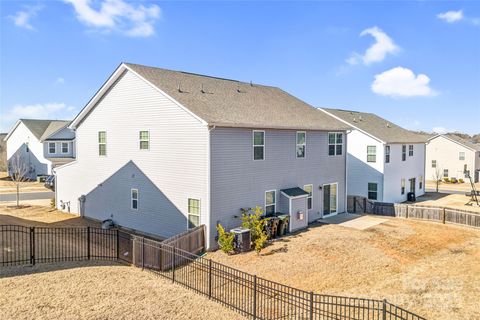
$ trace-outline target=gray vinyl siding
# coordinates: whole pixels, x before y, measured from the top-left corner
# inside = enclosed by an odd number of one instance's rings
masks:
[[[299,230],[303,228],[307,227],[308,224],[306,220],[307,218],[307,201],[306,197],[301,197],[303,198],[295,198],[291,199],[291,209],[290,226],[290,230],[292,231]],[[299,220],[298,217],[298,212],[303,212],[304,216],[303,220]]]
[[[76,131],[77,156],[76,161],[57,169],[57,207],[61,201],[70,203],[71,211],[99,220],[111,218],[120,225],[165,237],[187,230],[188,197],[201,200],[201,223],[208,224],[208,127],[166,96],[132,73],[126,72],[114,85],[80,125]],[[145,130],[150,132],[150,150],[139,150],[139,131]],[[106,131],[107,141],[107,156],[99,156],[98,131]],[[139,210],[131,210],[131,187],[139,190]],[[87,201],[82,205],[79,198],[84,194]]]
[[[45,158],[74,158],[75,156],[75,142],[71,140],[66,140],[68,141],[45,141],[43,144],[44,154]],[[49,152],[49,143],[55,143],[56,145],[56,152],[52,154],[50,153]],[[68,143],[69,146],[68,153],[62,153],[62,143]]]
[[[212,229],[218,221],[228,229],[240,225],[239,213],[240,208],[260,206],[264,207],[264,191],[277,189],[277,206],[283,209],[283,205],[279,205],[281,189],[313,184],[313,206],[309,213],[309,220],[313,221],[321,217],[323,201],[322,192],[318,187],[324,184],[338,182],[338,196],[339,212],[345,212],[345,134],[343,153],[339,156],[328,156],[328,132],[314,131],[307,131],[306,142],[306,157],[302,159],[296,159],[296,130],[265,130],[265,160],[253,160],[252,130],[239,128],[217,128],[211,130],[211,225]]]

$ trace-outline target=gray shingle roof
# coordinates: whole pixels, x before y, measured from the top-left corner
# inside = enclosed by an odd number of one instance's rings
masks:
[[[347,130],[349,126],[317,110],[313,107],[282,90],[275,87],[253,84],[232,80],[139,65],[126,63],[125,65],[180,103],[194,114],[211,125],[230,127],[265,128],[316,130]]]
[[[20,119],[29,130],[34,134],[36,138],[42,141],[52,134],[56,132],[70,123],[70,121],[56,120],[49,120],[27,119]]]
[[[369,134],[387,143],[423,143],[427,141],[430,136],[425,134],[422,134],[407,130],[393,123],[374,114],[347,110],[325,108],[321,108],[325,111],[339,118],[353,126],[368,133]]]
[[[292,187],[294,188],[283,189],[280,191],[286,194],[287,196],[292,197],[305,196],[309,195],[309,193],[299,187]]]
[[[480,145],[479,143],[475,143],[471,141],[458,136],[453,133],[448,133],[450,134],[445,134],[445,136],[459,143],[477,151],[480,151]]]

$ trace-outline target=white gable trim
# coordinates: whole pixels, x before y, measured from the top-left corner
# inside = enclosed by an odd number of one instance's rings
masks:
[[[450,141],[468,149],[474,152],[475,152],[479,151],[474,149],[460,142],[453,139],[452,139],[446,135],[442,134],[439,134],[435,136],[429,139],[428,139],[427,143],[428,143],[432,140],[437,138],[442,137]]]
[[[208,126],[208,123],[192,112],[187,108],[177,101],[160,89],[125,64],[123,62],[95,94],[90,100],[87,104],[72,121],[68,128],[76,129],[81,123],[89,114],[96,106],[101,99],[122,74],[126,71],[132,72],[135,75],[144,81],[149,85],[160,93],[165,96],[178,106],[184,110],[192,116],[203,124]]]
[[[13,127],[12,128],[8,133],[6,137],[2,140],[4,141],[7,141],[8,139],[13,133],[19,125],[21,122],[21,120],[17,120]],[[30,131],[28,128],[27,129]]]
[[[376,140],[381,143],[386,144],[387,144],[386,142],[375,136],[361,129],[350,123],[331,113],[321,108],[319,108],[317,109],[325,113],[342,122],[350,126],[368,136]]]

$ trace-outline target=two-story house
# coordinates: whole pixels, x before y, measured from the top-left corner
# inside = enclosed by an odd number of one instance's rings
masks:
[[[348,133],[348,143],[347,174],[348,178],[347,189],[347,195],[362,196],[374,201],[397,203],[406,201],[408,192],[413,192],[417,196],[424,195],[425,165],[425,143],[428,137],[402,128],[395,124],[374,114],[346,110],[322,108],[321,111],[351,126],[353,130]]]
[[[53,174],[56,167],[66,164],[74,160],[76,155],[75,140],[75,132],[66,125],[64,127],[50,135],[43,140],[44,148],[44,154],[45,158],[51,161]]]
[[[25,164],[28,170],[27,178],[34,179],[40,175],[47,175],[52,173],[52,162],[44,151],[44,141],[54,134],[66,127],[70,121],[54,120],[20,119],[15,124],[4,139],[7,147],[7,164],[9,168],[9,175],[11,172],[11,167],[13,159],[17,159],[17,163]]]
[[[480,181],[480,144],[462,138],[454,134],[441,134],[430,138],[426,146],[426,180],[433,180],[447,178],[465,179],[467,170],[474,183]]]
[[[216,225],[221,222],[227,229],[241,225],[240,208],[261,206],[267,214],[283,213],[291,215],[290,231],[306,227],[308,223],[346,210],[346,131],[349,126],[321,112],[279,88],[183,72],[123,63],[116,70],[69,126],[76,132],[76,161],[57,168],[56,195],[57,207],[91,218],[101,220],[110,218],[122,226],[164,237],[168,237],[200,224],[207,225],[208,247],[215,247]]]

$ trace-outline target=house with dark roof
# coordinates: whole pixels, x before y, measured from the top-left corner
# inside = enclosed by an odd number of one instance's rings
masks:
[[[446,178],[467,179],[469,174],[474,182],[480,182],[480,144],[458,136],[454,134],[439,134],[430,138],[426,146],[426,168],[427,180],[435,180],[439,178]]]
[[[56,135],[60,132],[65,130],[70,131],[67,127],[70,121],[56,120],[19,119],[8,133],[5,138],[7,149],[7,163],[9,167],[9,173],[11,173],[11,163],[14,158],[18,159],[27,166],[28,174],[28,178],[33,179],[40,175],[47,175],[52,173],[52,169],[57,163],[52,159],[58,149],[59,151],[68,149],[69,152],[62,153],[61,156],[64,160],[59,163],[64,163],[73,160],[74,138],[73,131],[68,139],[65,139],[60,142],[54,141],[46,142],[49,138]],[[55,143],[55,153],[53,153],[54,149],[53,142]]]
[[[241,208],[262,207],[267,215],[290,215],[290,231],[297,230],[320,218],[346,211],[346,132],[350,126],[318,110],[279,88],[227,79],[126,63],[122,63],[70,124],[76,135],[76,160],[56,169],[56,199],[58,208],[98,220],[111,219],[118,225],[163,237],[168,237],[201,224],[207,225],[208,247],[216,247],[216,227],[219,222],[228,229],[240,226]]]
[[[406,201],[409,192],[419,196],[424,194],[425,166],[425,146],[428,136],[407,130],[393,123],[374,114],[347,110],[323,108],[319,112],[329,115],[353,128],[348,134],[347,159],[347,194],[353,196],[362,196],[374,201],[397,203]]]

